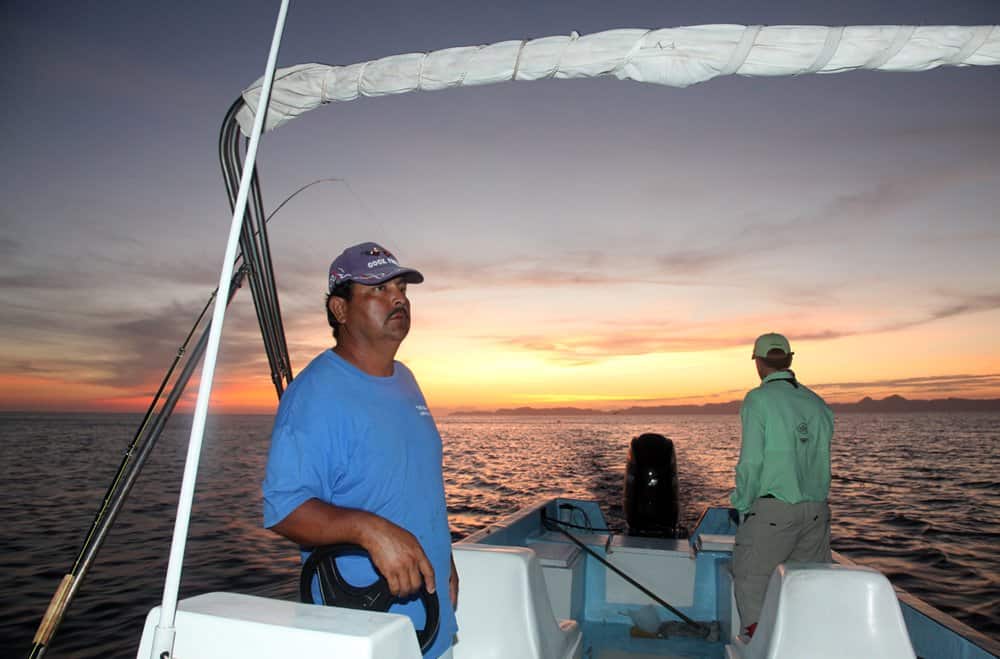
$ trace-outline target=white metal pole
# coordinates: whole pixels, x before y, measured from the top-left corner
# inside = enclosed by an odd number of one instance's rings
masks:
[[[220,293],[216,298],[209,337],[201,373],[198,393],[177,510],[159,622],[156,628],[152,645],[152,659],[169,659],[172,655],[176,632],[175,617],[180,579],[208,407],[225,315],[227,296]],[[288,7],[289,0],[282,0],[277,19],[266,67],[261,95],[252,129],[219,280],[219,292],[227,290],[233,271],[233,267],[254,168],[259,139],[262,132]]]

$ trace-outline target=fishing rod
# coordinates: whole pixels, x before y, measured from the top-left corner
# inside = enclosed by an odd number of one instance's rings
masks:
[[[880,486],[888,488],[899,487],[896,485],[886,483],[858,477],[847,477],[835,475],[832,475],[832,479],[849,483],[854,482]]]
[[[197,328],[202,322],[208,309],[219,292],[215,288],[178,350],[149,406],[104,497],[71,570],[63,577],[52,598],[33,639],[33,646],[28,659],[38,659],[44,655],[61,623],[65,613],[97,555],[125,502],[183,392],[206,346],[209,328],[205,328],[190,354],[187,350]],[[187,359],[154,423],[150,425],[157,405],[175,369],[186,354]],[[241,267],[231,280],[226,305],[230,303],[241,286],[247,268]]]
[[[188,348],[194,334],[218,293],[217,287],[212,292],[177,351],[146,411],[103,498],[94,520],[70,571],[64,576],[53,596],[34,637],[29,659],[38,659],[44,655],[61,623],[63,617],[97,555],[158,439],[188,382],[196,364],[202,355],[207,341],[208,329],[204,329],[193,350],[188,354]],[[332,177],[314,180],[300,187],[285,198],[263,221],[268,224],[287,203],[306,190],[321,183],[344,183],[354,195],[346,179]],[[245,259],[242,252],[236,260],[240,266],[230,285],[229,303],[250,272],[262,272],[262,268],[253,268],[241,263]],[[188,359],[154,424],[149,427],[156,408],[175,370],[186,354]],[[289,369],[289,380],[293,377]]]
[[[198,361],[204,352],[209,328],[204,329],[193,350],[187,353],[191,340],[218,293],[217,287],[212,292],[177,351],[146,411],[107,491],[72,568],[63,578],[56,590],[36,632],[28,659],[38,659],[44,655],[61,623],[62,619],[105,540],[108,532],[113,525],[186,386]],[[354,195],[346,179],[332,177],[314,180],[302,186],[287,196],[262,222],[267,225],[284,206],[301,193],[320,183],[344,183]],[[242,252],[237,258],[238,271],[231,281],[228,304],[250,273],[266,272],[265,268],[253,267],[241,262],[247,260]],[[188,359],[154,424],[150,426],[157,406],[175,370],[186,354]],[[287,379],[293,378],[290,367]]]

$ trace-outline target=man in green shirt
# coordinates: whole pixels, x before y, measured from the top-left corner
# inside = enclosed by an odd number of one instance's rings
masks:
[[[833,414],[822,398],[798,382],[790,368],[793,354],[786,337],[769,332],[756,339],[752,356],[762,383],[748,393],[741,406],[742,440],[731,503],[741,514],[742,521],[736,535],[733,562],[735,596],[742,623],[748,635],[753,636],[771,573],[781,562],[830,562],[830,515],[827,499],[831,477],[830,448],[833,431]]]

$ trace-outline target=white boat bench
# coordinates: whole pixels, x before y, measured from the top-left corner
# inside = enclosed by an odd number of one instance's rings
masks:
[[[460,577],[460,590],[457,614],[459,630],[454,648],[454,659],[577,659],[582,656],[582,634],[576,620],[556,620],[549,598],[540,563],[534,551],[527,548],[458,543],[453,546],[453,555]]]
[[[839,659],[846,657],[877,657],[881,659],[916,659],[895,591],[886,577],[877,571],[866,567],[831,564],[780,564],[771,575],[764,604],[755,634],[748,643],[738,638],[726,648],[727,659]]]
[[[350,657],[354,659],[422,659],[413,625],[407,616],[314,605],[234,593],[213,592],[178,601],[175,623],[176,633],[173,656],[189,659],[217,659],[229,657],[244,659],[273,659],[277,657],[294,657],[298,659],[329,659],[333,657]],[[151,655],[154,632],[160,617],[160,606],[149,611],[137,655],[137,659],[148,659]]]

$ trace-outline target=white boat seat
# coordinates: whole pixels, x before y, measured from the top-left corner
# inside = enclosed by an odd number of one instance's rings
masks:
[[[878,657],[882,659],[916,659],[894,589],[885,576],[871,568],[830,564],[781,564],[771,575],[763,607],[754,636],[747,644],[739,640],[727,647],[727,657],[746,659],[841,659],[845,657]]]
[[[214,592],[178,601],[175,621],[176,634],[173,656],[189,659],[218,659],[224,657],[238,657],[242,659],[272,659],[276,657],[294,657],[298,659],[328,659],[332,657],[350,657],[358,659],[422,659],[412,623],[408,617],[396,614],[379,613],[300,603],[233,593]],[[156,606],[148,613],[136,659],[148,659],[151,655],[154,633],[160,617],[160,607]]]
[[[535,553],[527,548],[458,543],[453,546],[453,555],[460,580],[460,586],[457,618],[459,629],[454,647],[454,659],[574,659],[582,656],[582,635],[577,622],[570,620],[557,621],[552,611],[540,563]]]

